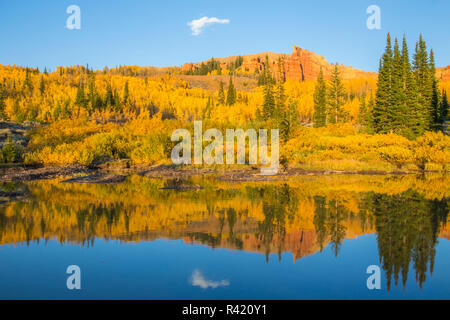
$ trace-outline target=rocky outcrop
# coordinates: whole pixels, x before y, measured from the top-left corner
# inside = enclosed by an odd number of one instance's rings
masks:
[[[286,79],[291,79],[304,81],[305,80],[316,80],[322,67],[325,79],[329,79],[334,66],[328,63],[328,61],[322,56],[318,55],[315,53],[301,48],[294,45],[293,52],[290,56],[284,58],[282,68]],[[378,74],[371,72],[367,72],[348,66],[338,65],[339,69],[344,80],[345,79],[349,79],[367,77],[376,78]]]
[[[266,66],[267,60],[274,75],[278,76],[280,68],[283,78],[303,81],[306,80],[316,80],[322,66],[325,78],[329,79],[334,66],[328,62],[325,58],[311,51],[303,49],[294,45],[292,54],[283,54],[268,52],[243,56],[243,62],[239,70],[250,72],[261,72]],[[348,66],[338,65],[343,79],[349,79],[367,77],[376,78],[378,73],[372,72],[367,72]],[[222,68],[226,68],[227,64],[236,60],[237,56],[222,58],[213,58],[220,62]],[[182,66],[182,71],[186,72],[196,68],[200,67],[201,63],[188,63]],[[278,66],[280,59],[282,62],[281,68]]]

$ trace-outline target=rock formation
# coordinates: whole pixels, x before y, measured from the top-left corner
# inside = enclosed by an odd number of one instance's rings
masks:
[[[274,75],[278,75],[279,66],[277,61],[282,60],[281,70],[283,75],[286,79],[301,80],[316,80],[321,66],[323,69],[325,78],[329,78],[333,67],[324,57],[310,51],[301,48],[294,45],[292,54],[283,54],[267,52],[256,54],[243,56],[243,64],[238,70],[250,72],[261,72],[266,66],[266,57],[268,58],[269,66]],[[343,79],[348,79],[364,77],[377,78],[377,73],[371,72],[367,72],[348,66],[338,65]],[[222,68],[226,68],[229,63],[235,61],[237,56],[222,58],[213,58],[220,62]],[[186,72],[198,67],[202,64],[201,63],[187,63],[182,66],[182,71]]]

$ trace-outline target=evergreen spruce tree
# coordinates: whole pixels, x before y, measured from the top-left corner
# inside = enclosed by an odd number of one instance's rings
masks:
[[[432,124],[431,109],[432,85],[430,78],[430,68],[428,54],[426,49],[426,45],[421,35],[416,45],[416,49],[413,60],[413,70],[417,88],[418,96],[418,100],[416,116],[417,125],[416,126],[417,134],[420,135],[426,131],[431,129]]]
[[[114,87],[113,96],[113,102],[114,110],[117,112],[121,112],[122,110],[121,100],[119,94],[116,87],[115,89]]]
[[[89,77],[88,88],[88,95],[87,99],[89,102],[89,106],[88,111],[90,115],[92,112],[97,110],[100,111],[102,106],[102,100],[98,94],[96,90],[95,83],[95,77],[92,73]]]
[[[442,131],[444,123],[442,122],[441,113],[441,100],[439,87],[438,80],[436,76],[436,71],[434,57],[434,53],[432,49],[430,51],[430,74],[431,96],[430,105],[431,113],[431,129],[438,131]]]
[[[277,120],[278,121],[282,120],[287,111],[286,104],[286,100],[287,98],[285,93],[284,84],[284,79],[281,67],[282,62],[280,57],[278,64],[278,81],[276,85],[275,99],[275,103],[274,116]]]
[[[31,95],[33,90],[33,85],[30,77],[30,73],[29,68],[26,68],[26,73],[25,80],[23,85],[23,89],[22,89],[25,94]]]
[[[292,133],[297,125],[297,121],[298,117],[295,103],[290,103],[287,109],[283,114],[283,116],[282,120],[280,124],[280,136],[282,141],[284,142],[288,141],[292,134]]]
[[[84,90],[84,86],[82,78],[80,76],[80,80],[79,85],[77,91],[75,103],[79,108],[82,107],[87,108],[87,100],[85,96]]]
[[[314,111],[313,122],[315,128],[326,126],[327,122],[327,90],[326,83],[324,79],[323,70],[321,66],[314,93]]]
[[[393,55],[390,35],[388,32],[385,51],[380,61],[377,85],[376,99],[376,103],[373,110],[374,128],[376,133],[386,133],[391,129],[388,116],[389,111],[391,107],[392,97],[391,99],[392,89],[392,73]]]
[[[406,99],[405,76],[404,62],[402,54],[400,51],[397,38],[395,38],[392,65],[391,83],[390,108],[387,109],[387,116],[388,124],[386,124],[385,128],[394,132],[399,133],[403,132],[406,128],[405,126],[407,111]]]
[[[203,115],[202,118],[205,119],[209,119],[211,114],[211,111],[212,101],[211,97],[208,97],[208,100],[206,105],[203,111]]]
[[[336,63],[331,75],[330,85],[329,85],[327,101],[328,105],[328,111],[327,122],[333,124],[343,122],[345,121],[345,114],[343,108],[345,100],[346,92],[341,77],[338,67],[337,63]]]
[[[111,85],[108,81],[106,89],[106,93],[104,101],[105,101],[105,105],[109,107],[113,105],[114,103],[114,101],[113,94]]]
[[[128,102],[129,94],[129,90],[128,81],[125,82],[125,83],[123,95],[123,104],[126,104]]]
[[[416,83],[415,78],[412,72],[412,67],[410,63],[409,54],[407,45],[406,40],[406,35],[403,36],[402,53],[403,77],[404,96],[405,112],[405,128],[401,134],[411,139],[417,136],[420,131],[421,123],[418,119],[420,119],[420,110],[417,87]]]
[[[443,127],[445,128],[448,117],[449,111],[449,104],[446,91],[444,88],[442,92],[441,111],[441,123],[443,123]]]
[[[220,61],[217,66],[217,75],[221,75],[222,74],[222,70],[220,65]]]
[[[40,83],[39,90],[41,95],[43,95],[45,91],[45,83],[43,78],[41,75],[40,79]]]
[[[228,106],[234,105],[236,102],[236,90],[233,84],[232,80],[232,76],[230,76],[229,84],[227,92],[227,102],[226,100]]]
[[[358,122],[360,123],[362,132],[365,132],[365,122],[366,114],[368,113],[368,109],[366,101],[366,94],[367,93],[363,92],[360,98],[360,102],[358,118]]]
[[[223,81],[220,81],[219,85],[218,100],[219,104],[225,104],[225,99],[224,86]]]
[[[364,120],[365,130],[366,133],[371,134],[375,133],[374,126],[373,114],[373,110],[375,106],[375,99],[373,94],[371,90],[370,95],[369,102],[368,102],[366,115]]]
[[[262,109],[262,114],[263,120],[268,120],[272,118],[274,114],[275,108],[275,101],[272,82],[267,82],[264,89],[264,101]]]

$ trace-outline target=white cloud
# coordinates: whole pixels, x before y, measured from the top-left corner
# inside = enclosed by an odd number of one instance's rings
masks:
[[[205,279],[202,273],[198,270],[194,270],[194,271],[191,277],[191,283],[193,286],[197,286],[203,288],[201,289],[214,288],[212,289],[219,287],[226,286],[230,285],[228,280],[214,281]]]
[[[188,22],[188,26],[190,27],[192,31],[192,35],[197,36],[202,33],[203,29],[208,26],[215,23],[223,24],[227,24],[230,23],[230,19],[219,19],[215,17],[211,17],[211,18],[205,16],[205,17]]]

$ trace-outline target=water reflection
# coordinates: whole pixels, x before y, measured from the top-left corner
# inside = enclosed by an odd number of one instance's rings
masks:
[[[5,202],[0,207],[0,244],[14,244],[46,241],[56,238],[59,242],[93,246],[98,238],[137,242],[162,238],[181,239],[188,243],[203,243],[213,248],[217,247],[264,253],[268,264],[270,254],[276,253],[280,261],[283,252],[291,252],[295,260],[325,250],[331,250],[337,259],[344,240],[368,233],[376,233],[380,263],[386,275],[388,289],[401,281],[405,287],[412,261],[416,282],[422,287],[428,273],[432,274],[439,236],[450,239],[450,231],[447,227],[449,200],[448,178],[436,176],[425,177],[353,176],[319,177],[282,182],[252,182],[236,184],[193,178],[188,181],[164,181],[132,176],[124,184],[114,185],[69,184],[52,181],[31,182],[25,185],[4,183],[0,186],[4,196],[22,194],[23,198]],[[228,280],[209,280],[197,269],[192,275],[191,284],[203,288],[215,288],[229,285]]]
[[[214,289],[220,287],[225,287],[230,285],[230,283],[228,280],[224,280],[216,281],[206,279],[202,272],[196,269],[193,273],[191,277],[191,283],[193,286],[197,286],[203,289],[207,289],[210,288]]]

